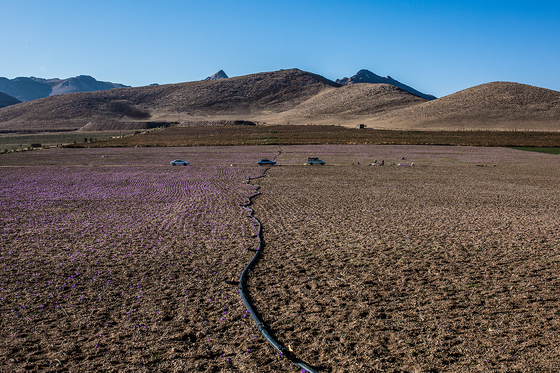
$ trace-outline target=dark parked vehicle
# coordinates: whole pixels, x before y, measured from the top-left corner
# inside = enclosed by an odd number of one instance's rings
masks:
[[[313,164],[324,165],[325,163],[325,162],[316,157],[308,157],[307,161],[307,165],[315,165]]]
[[[260,165],[272,165],[276,164],[276,162],[268,159],[262,159],[257,163]]]

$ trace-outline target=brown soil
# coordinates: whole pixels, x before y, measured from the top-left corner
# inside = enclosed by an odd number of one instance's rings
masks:
[[[308,363],[324,372],[491,372],[555,372],[560,367],[558,285],[560,234],[556,221],[560,206],[556,186],[560,171],[558,156],[495,148],[391,146],[330,146],[284,146],[278,164],[257,181],[262,194],[254,200],[255,215],[263,222],[265,246],[247,284],[253,302],[274,336]],[[252,256],[256,240],[248,217],[238,206],[252,192],[244,183],[247,174],[259,174],[256,159],[275,155],[277,146],[212,148],[60,149],[3,155],[0,169],[2,214],[0,314],[0,371],[225,371],[262,372],[299,371],[265,342],[246,313],[235,288],[223,281],[237,278]],[[307,156],[318,156],[328,163],[324,166],[303,166]],[[191,162],[190,167],[168,167],[169,160],[180,156]],[[385,167],[365,166],[375,159],[385,161]]]

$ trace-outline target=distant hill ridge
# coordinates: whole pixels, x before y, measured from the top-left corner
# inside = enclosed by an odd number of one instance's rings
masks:
[[[185,124],[235,122],[240,120],[272,124],[323,124],[353,126],[364,123],[368,128],[389,129],[482,129],[559,130],[560,116],[560,92],[512,82],[495,82],[477,86],[441,98],[429,100],[388,83],[360,83],[357,78],[350,84],[342,85],[319,75],[297,69],[289,69],[214,80],[205,80],[174,84],[125,88],[91,92],[81,92],[52,96],[8,106],[0,109],[0,132],[18,132],[72,130],[82,129],[89,122],[115,127],[124,126],[128,128],[138,123],[138,128],[144,128],[147,122],[164,122]]]
[[[21,102],[21,101],[17,99],[2,92],[0,92],[0,108],[1,108],[19,103]]]
[[[255,74],[227,79],[196,81],[183,83],[129,88],[91,92],[83,92],[47,97],[0,109],[0,131],[13,126],[22,130],[45,129],[53,126],[65,129],[80,128],[89,122],[115,122],[133,119],[138,121],[181,120],[231,120],[246,119],[280,113],[293,108],[327,88],[341,86],[321,76],[295,69]]]
[[[126,85],[115,83],[99,81],[90,76],[84,75],[79,76],[66,79],[48,79],[33,77],[21,77],[9,79],[0,76],[0,91],[17,99],[24,102],[46,97],[75,92],[88,92],[127,87]]]
[[[45,97],[69,93],[80,92],[88,92],[119,88],[130,87],[125,85],[116,83],[98,81],[93,77],[86,75],[81,75],[76,77],[65,79],[57,79],[59,78],[48,79],[33,77],[20,77],[13,79],[9,79],[0,77],[0,91],[23,102]],[[390,84],[420,97],[431,100],[436,97],[422,93],[390,77],[383,78],[365,69],[360,71],[350,78],[337,79],[336,83],[343,85],[349,85],[359,83],[384,84]],[[228,75],[222,70],[203,80],[214,80],[229,79]]]
[[[336,82],[342,85],[347,85],[359,83],[384,84],[389,84],[397,87],[415,95],[423,98],[429,100],[433,100],[437,98],[432,95],[422,93],[388,76],[384,78],[375,74],[368,70],[362,69],[355,75],[350,78],[337,79]]]

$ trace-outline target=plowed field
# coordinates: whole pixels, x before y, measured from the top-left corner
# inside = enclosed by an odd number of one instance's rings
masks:
[[[247,283],[252,302],[275,338],[312,366],[323,372],[492,372],[554,372],[560,369],[559,281],[560,242],[558,182],[560,175],[559,156],[496,148],[408,146],[286,146],[264,178],[254,180],[262,194],[254,199],[253,210],[263,224],[265,247]],[[257,240],[254,225],[240,205],[255,191],[244,181],[263,172],[255,161],[277,155],[277,146],[247,147],[96,149],[57,149],[8,154],[0,157],[0,371],[228,371],[259,372],[300,371],[264,341],[240,300],[236,287],[224,282],[238,277],[253,255]],[[328,163],[324,166],[304,166],[307,156],[318,156]],[[168,165],[176,157],[192,162],[186,167]],[[366,166],[376,158],[386,166]]]

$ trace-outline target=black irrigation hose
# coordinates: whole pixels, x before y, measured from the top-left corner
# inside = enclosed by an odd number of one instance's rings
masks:
[[[253,216],[253,210],[249,206],[253,203],[251,199],[261,194],[258,190],[259,187],[250,183],[252,179],[256,179],[264,177],[266,172],[270,167],[266,167],[263,172],[262,175],[254,178],[249,177],[246,184],[255,187],[256,193],[248,198],[248,202],[241,206],[250,213],[248,214],[258,226],[258,246],[255,254],[252,259],[242,272],[238,282],[238,287],[241,298],[256,324],[258,329],[261,333],[268,341],[280,354],[280,356],[285,356],[292,362],[300,367],[310,373],[318,373],[316,370],[304,362],[297,356],[283,346],[271,336],[262,320],[257,316],[245,294],[246,290],[244,286],[245,277],[248,272],[254,263],[256,262],[261,250],[263,241],[262,236],[262,226],[259,220]],[[277,156],[281,154],[281,149],[279,148],[278,154],[273,159],[275,160]]]

